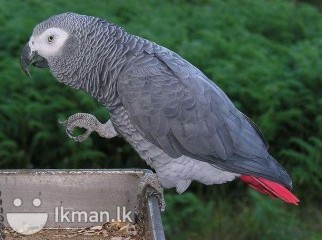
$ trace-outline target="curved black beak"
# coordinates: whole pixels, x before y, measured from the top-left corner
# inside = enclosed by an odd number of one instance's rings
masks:
[[[37,67],[42,68],[48,67],[48,63],[47,60],[39,55],[38,55],[37,51],[31,51],[30,47],[28,42],[23,49],[22,52],[20,60],[21,67],[27,76],[31,77],[29,70],[29,66],[32,65]]]

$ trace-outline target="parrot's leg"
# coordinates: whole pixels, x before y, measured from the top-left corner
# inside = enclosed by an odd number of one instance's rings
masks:
[[[185,192],[190,185],[191,184],[191,180],[189,179],[187,180],[182,180],[178,181],[177,186],[176,184],[176,189],[177,193],[181,194],[181,193]]]
[[[68,118],[66,121],[62,121],[59,123],[66,127],[66,132],[68,136],[76,141],[81,142],[85,140],[92,132],[96,131],[101,137],[108,138],[112,138],[118,135],[113,126],[112,122],[109,120],[104,124],[100,123],[96,118],[96,117],[90,114],[86,113],[76,113]],[[84,134],[77,136],[73,136],[73,130],[77,127],[86,129],[86,132]]]
[[[145,173],[141,179],[141,180],[138,186],[137,194],[137,198],[135,206],[135,213],[139,220],[143,218],[143,213],[147,210],[145,209],[144,209],[147,203],[147,198],[152,195],[156,195],[158,199],[161,212],[165,212],[165,206],[166,206],[164,198],[163,189],[160,184],[156,174],[152,173]]]

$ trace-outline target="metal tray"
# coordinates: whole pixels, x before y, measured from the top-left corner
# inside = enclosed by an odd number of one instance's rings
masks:
[[[134,207],[137,197],[137,187],[141,177],[150,170],[132,169],[127,170],[0,170],[0,188],[3,208],[4,224],[5,227],[12,227],[15,223],[10,222],[14,215],[16,220],[19,213],[22,219],[36,219],[43,219],[45,223],[42,228],[79,228],[100,225],[107,221],[113,221],[122,220],[127,221],[134,220]],[[147,202],[146,207],[144,232],[147,239],[160,240],[165,239],[158,201],[155,196],[149,196]]]

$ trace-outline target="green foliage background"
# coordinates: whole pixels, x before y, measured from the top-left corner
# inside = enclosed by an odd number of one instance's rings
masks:
[[[154,41],[175,51],[201,69],[223,89],[239,108],[256,122],[270,143],[270,151],[288,170],[294,181],[295,193],[301,200],[300,206],[296,207],[287,205],[279,201],[273,201],[252,191],[236,181],[220,186],[203,186],[195,182],[186,194],[178,195],[168,189],[166,198],[168,206],[163,218],[168,239],[322,239],[322,33],[321,2],[317,0],[300,1],[276,0],[166,0],[162,1],[152,0],[129,1],[115,0],[105,1],[83,0],[66,1],[18,0],[0,0],[0,168],[146,168],[145,164],[131,148],[120,138],[105,141],[94,134],[85,143],[76,143],[69,139],[58,122],[77,112],[90,112],[103,121],[108,120],[108,112],[83,92],[71,90],[55,81],[48,70],[32,69],[32,79],[28,79],[20,70],[19,57],[23,46],[28,40],[34,25],[51,15],[68,11],[102,17],[121,26],[132,33]]]

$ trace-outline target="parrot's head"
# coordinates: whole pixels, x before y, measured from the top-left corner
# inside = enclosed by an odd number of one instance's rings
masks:
[[[96,64],[96,59],[92,57],[91,59],[88,57],[98,52],[97,36],[102,32],[102,25],[108,25],[109,24],[97,18],[73,13],[63,13],[49,18],[37,25],[35,27],[29,41],[23,49],[21,56],[21,65],[25,73],[30,77],[29,66],[31,65],[42,68],[44,67],[48,67],[57,80],[71,86],[75,87],[76,82],[80,83],[80,78],[86,74],[90,68]],[[96,38],[96,42],[92,40]]]

